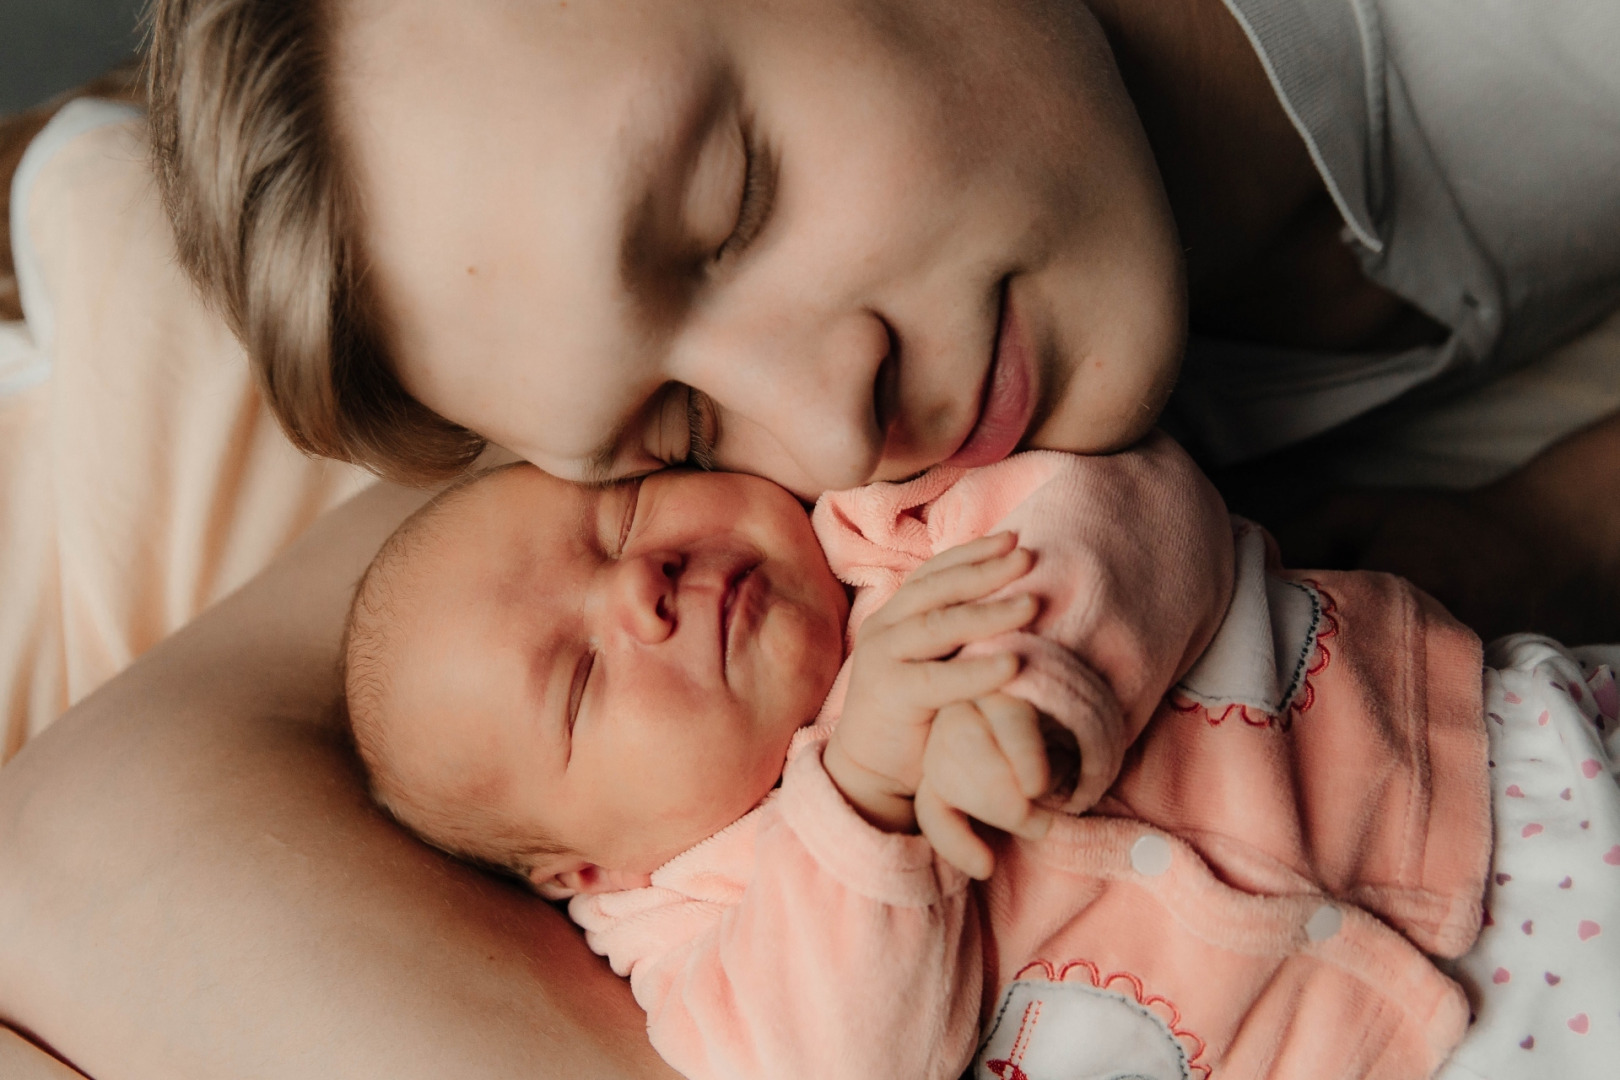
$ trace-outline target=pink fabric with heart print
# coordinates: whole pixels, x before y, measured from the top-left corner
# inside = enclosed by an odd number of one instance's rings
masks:
[[[1487,649],[1486,726],[1490,734],[1495,846],[1484,929],[1474,948],[1455,965],[1475,1009],[1476,1020],[1441,1075],[1442,1080],[1527,1080],[1554,1077],[1584,1078],[1614,1075],[1620,1056],[1620,790],[1615,771],[1620,762],[1620,695],[1611,666],[1579,662],[1572,653],[1543,638],[1515,635]]]

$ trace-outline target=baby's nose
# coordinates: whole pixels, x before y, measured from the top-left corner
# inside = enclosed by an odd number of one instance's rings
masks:
[[[633,638],[647,644],[657,644],[667,639],[676,629],[676,594],[680,577],[685,567],[685,557],[673,552],[648,552],[620,561],[614,568],[611,606],[618,625]]]

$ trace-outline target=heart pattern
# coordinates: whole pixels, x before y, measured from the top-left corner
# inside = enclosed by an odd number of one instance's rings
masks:
[[[1560,667],[1541,667],[1535,679],[1513,684],[1520,693],[1510,696],[1487,679],[1489,760],[1496,845],[1490,875],[1489,908],[1481,912],[1483,926],[1472,959],[1462,963],[1478,995],[1482,1036],[1501,1053],[1511,1041],[1534,1056],[1506,1072],[1524,1078],[1620,1075],[1614,1068],[1571,1067],[1571,1061],[1607,1061],[1617,1030],[1619,1001],[1611,1001],[1612,980],[1596,979],[1620,959],[1620,926],[1604,916],[1620,909],[1620,827],[1611,784],[1620,774],[1619,758],[1601,748],[1614,726],[1597,718],[1610,696],[1620,709],[1620,687],[1611,676],[1582,683]]]

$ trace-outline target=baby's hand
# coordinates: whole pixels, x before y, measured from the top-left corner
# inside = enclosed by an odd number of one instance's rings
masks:
[[[973,878],[984,880],[993,871],[994,857],[988,845],[974,832],[969,818],[1029,839],[1041,839],[1050,828],[1053,812],[1033,802],[1048,792],[1052,782],[1041,719],[1036,709],[1026,701],[997,692],[973,701],[955,702],[940,709],[928,737],[921,780],[913,800],[919,828],[942,858]]]
[[[1026,594],[994,600],[983,599],[1028,572],[1034,560],[1030,553],[1016,547],[1016,537],[1005,533],[976,540],[941,553],[920,566],[890,600],[870,616],[858,631],[843,715],[822,756],[829,775],[854,808],[873,824],[891,831],[909,831],[919,823],[912,801],[924,774],[924,756],[936,715],[948,706],[978,709],[973,703],[995,694],[1018,673],[1019,659],[1008,652],[966,657],[954,655],[963,645],[1024,627],[1038,614],[1038,601]]]

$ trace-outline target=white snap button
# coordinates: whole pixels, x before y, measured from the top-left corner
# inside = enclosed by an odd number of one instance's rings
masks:
[[[1343,923],[1343,912],[1333,904],[1324,904],[1317,908],[1305,925],[1306,936],[1313,942],[1320,942],[1332,937],[1339,931]]]
[[[1172,862],[1173,852],[1169,841],[1164,837],[1153,834],[1142,835],[1134,844],[1130,853],[1132,867],[1141,875],[1153,877],[1160,876],[1169,870]]]

